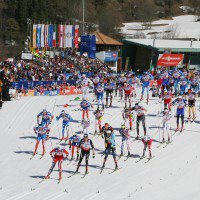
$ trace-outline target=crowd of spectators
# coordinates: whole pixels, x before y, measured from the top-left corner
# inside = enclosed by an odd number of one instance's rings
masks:
[[[18,60],[11,62],[2,62],[3,66],[2,67],[6,74],[8,78],[11,82],[28,81],[55,81],[66,80],[66,78],[73,79],[78,79],[78,73],[89,72],[106,72],[110,69],[104,64],[96,59],[90,59],[86,57],[78,55],[72,52],[68,53],[63,59],[61,56],[57,56],[51,60],[47,55],[45,58],[37,58],[31,61]],[[71,77],[67,77],[66,74],[70,74],[68,73],[72,73]]]
[[[47,93],[54,95],[58,90],[62,92],[69,85],[64,81],[69,80],[78,80],[81,74],[86,72],[99,73],[106,73],[111,71],[108,66],[107,66],[98,59],[90,59],[86,56],[81,56],[71,50],[67,50],[63,55],[55,56],[55,58],[51,58],[47,55],[44,57],[36,57],[32,60],[22,60],[4,61],[0,62],[0,109],[2,105],[2,102],[10,100],[10,97],[17,98],[15,97],[22,94],[24,95],[29,91],[23,88],[18,89],[12,86],[12,82],[25,82],[48,81],[61,81],[65,84],[42,85],[38,85],[30,88],[38,95],[43,95]]]

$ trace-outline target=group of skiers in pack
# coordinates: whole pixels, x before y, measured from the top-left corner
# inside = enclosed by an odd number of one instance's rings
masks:
[[[188,105],[188,119],[191,123],[195,120],[196,116],[195,99],[199,93],[199,75],[194,73],[191,77],[186,70],[181,71],[176,69],[172,70],[163,69],[158,71],[155,76],[148,72],[144,72],[142,76],[138,77],[134,72],[129,72],[122,74],[109,74],[103,77],[96,73],[92,78],[88,78],[84,75],[77,82],[82,91],[82,99],[80,103],[80,109],[82,112],[82,117],[81,124],[83,128],[81,138],[79,134],[70,132],[70,123],[74,121],[71,115],[64,110],[61,111],[60,115],[56,117],[57,122],[62,118],[62,136],[59,142],[68,142],[71,153],[71,161],[75,159],[77,162],[77,167],[74,173],[78,173],[83,159],[85,156],[85,176],[88,172],[88,168],[90,153],[92,150],[92,157],[95,158],[94,145],[92,139],[89,135],[90,120],[91,120],[90,112],[94,107],[94,103],[89,101],[89,95],[90,89],[94,93],[97,107],[93,113],[95,120],[95,125],[94,136],[97,135],[103,137],[105,146],[103,163],[101,169],[101,173],[105,167],[108,155],[112,154],[115,165],[115,170],[118,170],[118,160],[127,153],[127,157],[131,157],[130,146],[130,132],[136,128],[136,135],[135,140],[141,139],[144,145],[144,148],[140,159],[144,158],[147,148],[149,152],[149,159],[152,158],[151,146],[153,141],[147,132],[146,121],[146,115],[147,109],[140,105],[145,95],[147,99],[146,102],[148,107],[149,99],[149,92],[153,87],[152,94],[157,94],[159,101],[163,108],[159,114],[162,118],[162,139],[161,143],[168,143],[172,142],[171,125],[170,121],[173,116],[171,107],[176,106],[176,110],[177,126],[175,131],[184,131],[185,115],[185,109]],[[120,149],[121,153],[117,156],[116,149],[115,132],[112,126],[108,123],[102,124],[105,108],[113,106],[113,99],[119,100],[119,102],[124,103],[124,107],[122,113],[123,122],[119,131],[122,138]],[[43,148],[42,155],[45,155],[45,143],[49,138],[50,129],[49,125],[53,122],[54,115],[45,109],[37,115],[37,126],[33,128],[37,135],[37,139],[33,156],[37,154],[38,146],[41,140]],[[59,182],[62,178],[62,161],[69,158],[69,152],[65,149],[58,146],[50,152],[53,162],[51,167],[45,179],[49,178],[57,162],[58,163],[59,175]],[[142,92],[138,102],[132,105],[133,101],[136,98],[137,90],[141,87]],[[144,135],[141,137],[139,128],[142,123]],[[127,151],[123,151],[125,143],[127,147]],[[106,102],[104,103],[104,93]],[[153,86],[151,83],[153,80]]]

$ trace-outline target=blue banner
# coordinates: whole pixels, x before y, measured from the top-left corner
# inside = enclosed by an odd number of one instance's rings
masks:
[[[85,54],[85,52],[88,53],[88,57],[94,59],[95,59],[96,55],[95,57],[96,49],[96,36],[94,35],[82,35],[81,37],[80,52],[82,56],[84,52]]]
[[[96,57],[95,52],[96,54],[96,36],[95,35],[91,35],[90,38],[90,45],[89,54],[89,58],[95,59]]]
[[[53,47],[53,32],[54,28],[53,24],[50,24],[48,28],[49,28],[48,33],[48,45],[49,47]]]
[[[116,62],[118,58],[118,52],[105,52],[105,57],[104,61],[107,62]]]
[[[41,46],[41,24],[38,24],[37,27],[37,47],[40,48]]]

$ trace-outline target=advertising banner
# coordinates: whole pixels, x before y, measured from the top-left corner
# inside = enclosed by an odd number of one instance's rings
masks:
[[[184,56],[183,54],[164,54],[158,59],[157,66],[167,66],[165,67],[170,66],[176,66],[180,64],[183,60]]]
[[[116,52],[105,52],[105,60],[103,61],[108,62],[116,62],[118,58],[118,52],[114,51]]]

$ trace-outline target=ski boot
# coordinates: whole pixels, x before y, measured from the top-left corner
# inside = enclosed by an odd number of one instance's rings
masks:
[[[47,177],[46,175],[44,179],[49,179],[50,177],[50,175],[47,175]]]
[[[88,166],[86,165],[85,175],[86,174],[88,174]]]
[[[77,166],[77,168],[75,172],[76,173],[78,173],[80,165],[79,163]]]
[[[163,137],[162,143],[165,143],[165,139]]]
[[[118,170],[118,165],[116,161],[115,164],[115,170]]]
[[[129,150],[128,153],[128,157],[131,155]]]
[[[175,131],[175,132],[179,131],[179,127],[178,125]]]
[[[152,155],[150,151],[149,152],[149,159],[153,158],[152,157]]]
[[[184,128],[183,124],[180,131],[181,132],[182,132]]]

